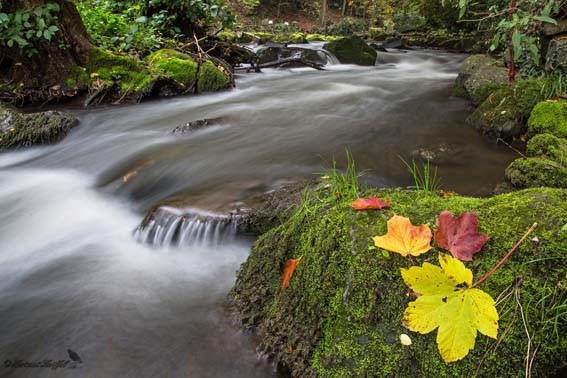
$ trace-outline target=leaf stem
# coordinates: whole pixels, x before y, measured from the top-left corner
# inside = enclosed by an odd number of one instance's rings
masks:
[[[510,250],[494,267],[471,286],[471,288],[475,287],[482,283],[488,278],[507,260],[517,249],[529,235],[537,227],[537,223],[534,223],[524,235]]]

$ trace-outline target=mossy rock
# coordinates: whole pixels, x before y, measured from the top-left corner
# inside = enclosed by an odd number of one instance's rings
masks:
[[[150,92],[153,83],[155,79],[151,74],[147,67],[140,61],[128,56],[117,55],[102,49],[95,49],[91,52],[87,66],[87,71],[90,77],[93,81],[100,80],[109,85],[117,85],[121,93],[146,94]]]
[[[329,35],[315,34],[307,34],[305,38],[307,42],[326,41],[331,41],[339,39],[343,38],[342,37]]]
[[[50,111],[38,113],[20,113],[11,107],[0,102],[0,151],[6,149],[15,149],[39,145],[53,144],[63,139],[69,132],[74,127],[79,123],[78,119],[71,115],[66,113],[55,111]]]
[[[567,39],[563,36],[559,36],[550,41],[549,46],[547,50],[546,61],[545,67],[548,72],[557,72],[561,71],[565,74],[567,74]]]
[[[537,104],[531,113],[528,123],[528,134],[533,136],[534,135],[542,133],[549,133],[562,138],[567,138],[567,100],[559,100],[557,101],[548,101]]]
[[[307,43],[307,41],[305,33],[301,32],[295,32],[297,33],[287,34],[280,34],[276,35],[273,39],[273,42],[284,43],[294,44],[298,44]]]
[[[470,99],[471,99],[474,105],[478,106],[488,99],[493,93],[499,90],[506,88],[508,84],[504,82],[496,82],[492,83],[485,84],[475,89],[472,94]]]
[[[339,61],[343,64],[354,64],[366,66],[372,66],[376,64],[377,52],[359,37],[353,36],[332,41],[326,44],[324,48],[336,56]]]
[[[155,52],[150,55],[147,60],[152,70],[158,75],[172,79],[185,86],[190,87],[194,85],[197,79],[198,65],[189,55],[170,49],[163,49]]]
[[[538,80],[522,80],[517,82],[511,87],[507,86],[494,92],[468,117],[467,122],[473,126],[477,131],[494,139],[500,138],[508,140],[521,135],[527,131],[526,122],[534,106],[544,98],[541,93],[542,83]]]
[[[545,186],[556,188],[567,188],[567,168],[564,164],[545,158],[531,157],[533,158],[525,158],[517,159],[510,164],[506,169],[505,174],[506,179],[515,187],[519,189]]]
[[[208,92],[212,92],[216,91],[225,90],[231,88],[231,82],[227,74],[226,74],[218,67],[214,63],[210,61],[206,61],[201,64],[199,70],[198,84],[197,85],[199,93]]]
[[[563,138],[559,138],[551,134],[539,134],[528,141],[526,152],[529,156],[546,157],[559,163],[567,163],[567,139]]]
[[[457,95],[474,100],[474,94],[477,89],[488,84],[495,83],[505,83],[508,79],[508,75],[506,70],[501,62],[487,55],[473,55],[465,60],[462,65],[456,81],[456,91]]]
[[[264,234],[255,244],[248,259],[242,266],[230,297],[243,325],[256,330],[262,341],[260,349],[269,355],[282,370],[292,377],[398,377],[523,377],[528,340],[522,319],[524,315],[531,339],[532,377],[547,377],[565,367],[567,351],[566,323],[559,315],[567,295],[567,232],[559,231],[567,222],[567,191],[558,189],[536,189],[510,193],[487,199],[466,198],[457,196],[442,198],[436,195],[404,190],[382,190],[363,193],[393,200],[389,210],[356,212],[350,206],[350,201],[331,200],[335,194],[323,187],[309,193],[294,215],[278,227]],[[399,269],[411,266],[409,259],[371,248],[371,237],[385,234],[387,220],[394,214],[408,216],[414,224],[435,224],[436,217],[446,208],[456,214],[471,210],[478,215],[481,232],[491,235],[487,245],[467,265],[477,279],[492,268],[534,222],[538,222],[534,241],[524,243],[480,288],[499,301],[497,307],[500,316],[498,341],[478,334],[474,349],[461,361],[446,364],[441,358],[435,341],[436,331],[426,335],[409,332],[402,324],[404,310],[410,301]],[[288,288],[281,292],[282,271],[286,260],[303,256]],[[438,253],[445,253],[435,246],[432,251],[414,260],[419,265],[426,261],[437,264]],[[408,333],[414,343],[404,347],[398,339],[401,333]],[[516,298],[522,303],[522,316]]]

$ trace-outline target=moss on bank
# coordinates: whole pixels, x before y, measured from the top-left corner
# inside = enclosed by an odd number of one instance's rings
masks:
[[[198,93],[211,92],[223,90],[231,88],[231,82],[227,74],[226,74],[218,67],[211,61],[206,61],[200,64],[198,83]]]
[[[564,317],[557,318],[559,302],[565,305],[567,260],[567,233],[559,231],[567,221],[567,190],[535,189],[484,199],[457,197],[442,198],[435,195],[399,190],[382,190],[373,192],[379,197],[393,200],[389,211],[357,212],[351,209],[348,202],[329,203],[327,189],[320,188],[309,193],[295,215],[260,238],[239,273],[231,298],[245,326],[256,328],[263,339],[262,349],[273,357],[282,370],[295,377],[523,377],[528,341],[513,291],[517,287],[532,340],[531,351],[537,350],[532,367],[532,377],[545,377],[566,365],[567,341],[563,336],[567,330]],[[436,216],[445,208],[457,213],[474,210],[480,219],[480,231],[491,236],[489,242],[468,266],[478,279],[497,262],[533,222],[540,222],[536,232],[537,242],[527,242],[480,288],[499,300],[500,328],[498,341],[478,335],[475,348],[463,361],[447,364],[440,358],[435,341],[435,332],[425,335],[410,332],[402,326],[403,312],[409,300],[399,269],[409,265],[409,261],[397,255],[386,258],[380,251],[369,249],[372,236],[386,233],[386,222],[394,213],[410,217],[414,224],[435,223]],[[285,260],[303,256],[288,289],[279,292]],[[416,262],[436,261],[439,249],[435,248]],[[414,343],[408,347],[401,345],[398,338],[401,333],[408,333]]]
[[[567,139],[557,137],[550,134],[539,134],[532,138],[527,145],[526,151],[529,156],[534,156],[539,157],[543,156],[560,163],[567,163]]]
[[[151,69],[158,75],[172,79],[185,86],[190,87],[197,81],[198,64],[188,55],[172,49],[162,49],[151,54],[147,59]]]
[[[537,104],[531,113],[528,123],[528,131],[529,135],[534,135],[542,133],[549,133],[562,138],[567,138],[567,100],[559,100],[557,101],[548,101]]]

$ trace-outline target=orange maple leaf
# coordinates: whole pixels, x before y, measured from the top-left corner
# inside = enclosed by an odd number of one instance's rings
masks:
[[[354,201],[351,205],[352,208],[356,210],[380,210],[387,207],[391,204],[391,200],[382,201],[374,195],[370,198],[359,198]]]
[[[283,277],[281,285],[281,289],[282,291],[289,286],[290,281],[294,273],[299,262],[301,261],[302,257],[300,257],[296,259],[290,259],[286,261],[283,273]]]
[[[426,252],[432,248],[431,244],[432,233],[428,225],[413,226],[409,218],[394,215],[387,223],[388,233],[383,236],[377,236],[373,238],[375,246],[389,251],[398,253],[404,256],[412,255],[417,256]]]

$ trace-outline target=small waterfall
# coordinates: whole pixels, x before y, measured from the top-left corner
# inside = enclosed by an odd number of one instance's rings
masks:
[[[163,247],[174,246],[178,247],[185,246],[199,246],[214,247],[233,241],[236,236],[237,228],[233,218],[226,215],[213,213],[195,209],[187,209],[183,211],[177,209],[163,206],[157,209],[150,214],[134,232],[134,236],[137,241],[157,247]]]

